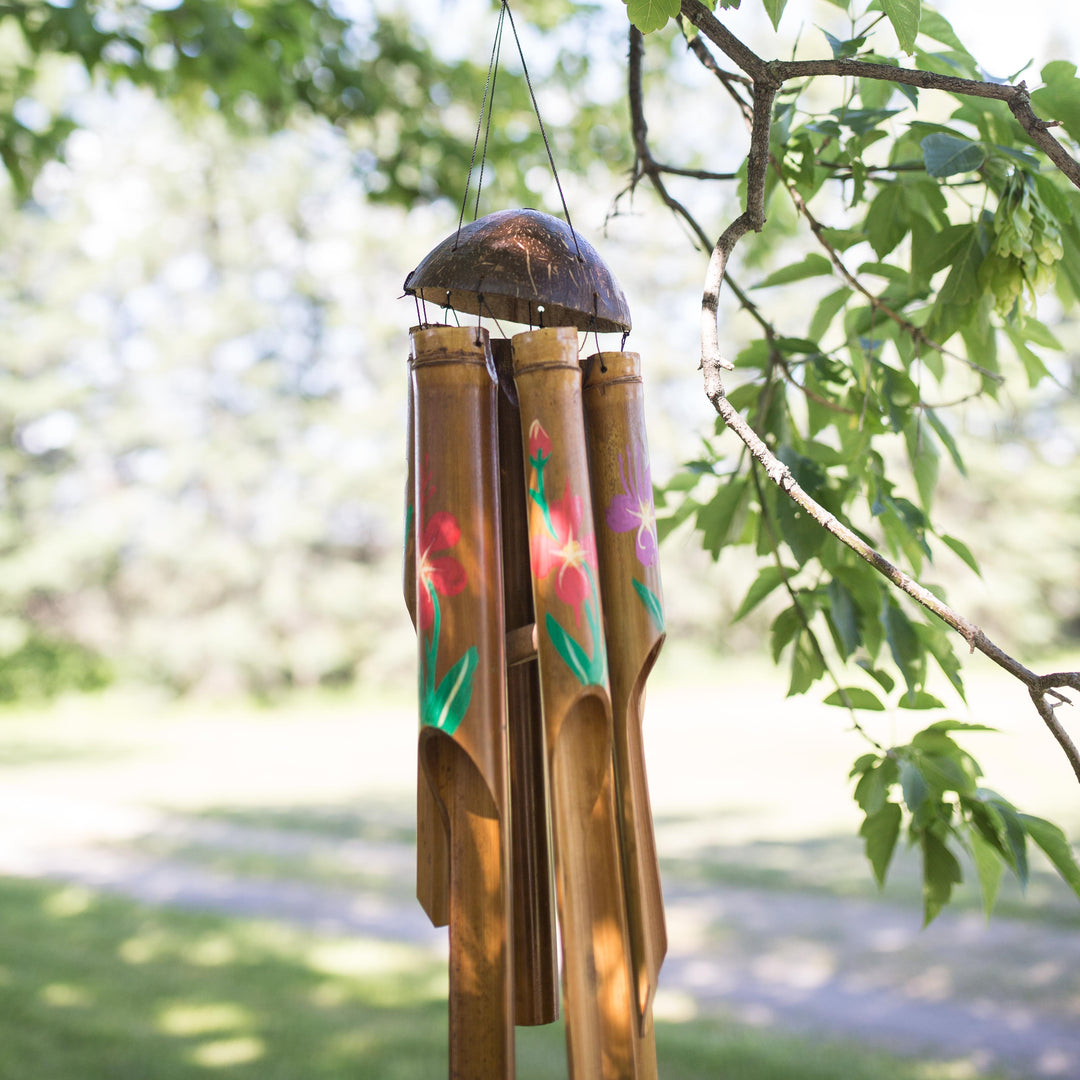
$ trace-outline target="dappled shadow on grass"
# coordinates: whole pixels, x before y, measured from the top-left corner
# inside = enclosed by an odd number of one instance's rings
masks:
[[[83,888],[0,879],[0,1079],[11,1080],[193,1080],[217,1074],[263,1080],[356,1080],[427,1080],[446,1075],[446,965],[421,949],[367,939],[318,936],[272,922],[213,917],[144,906],[95,894]],[[657,1023],[661,1075],[667,1080],[839,1080],[942,1080],[951,1074],[840,1043],[802,1040],[721,1021],[698,1018]],[[561,1080],[567,1075],[562,1024],[518,1031],[518,1080]]]
[[[220,918],[146,907],[93,894],[85,889],[5,880],[0,889],[0,1076],[7,1080],[160,1080],[206,1076],[209,1070],[228,1067],[228,1075],[272,1080],[367,1076],[399,1080],[435,1076],[445,1069],[445,971],[437,959],[419,949],[357,939],[320,938],[273,923]]]

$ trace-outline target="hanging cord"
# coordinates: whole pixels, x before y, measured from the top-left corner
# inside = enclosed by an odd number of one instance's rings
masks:
[[[550,144],[541,115],[512,13],[509,8],[507,0],[503,0],[503,10],[508,15],[529,93],[557,188],[567,224],[570,229],[578,262],[584,262],[579,246],[578,241],[566,200],[558,174]]]
[[[490,127],[495,77],[496,79],[505,16],[508,9],[504,0],[499,16],[488,69],[476,134],[470,162],[455,241],[454,250],[456,249],[464,219],[471,183],[471,179],[480,142],[480,136],[484,126],[486,113],[488,133]],[[481,165],[480,183],[482,186],[483,164],[487,151],[488,137],[485,133],[483,154]],[[480,192],[478,187],[476,204],[478,209]]]
[[[598,294],[594,291],[593,295],[594,305],[594,310],[592,318],[592,329],[596,345],[598,358],[600,362],[600,368],[601,372],[606,374],[607,368],[604,362],[603,355],[598,335]]]

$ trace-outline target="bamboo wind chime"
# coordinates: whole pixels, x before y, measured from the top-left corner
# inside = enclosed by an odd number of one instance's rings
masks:
[[[571,1080],[622,1080],[657,1077],[651,1005],[667,942],[643,751],[641,722],[645,682],[664,639],[656,534],[638,354],[601,350],[579,363],[578,333],[629,332],[630,318],[622,292],[600,257],[568,224],[532,210],[492,213],[460,228],[426,257],[404,283],[417,302],[540,328],[493,340],[483,326],[418,325],[411,333],[405,593],[418,636],[420,717],[417,817],[417,896],[434,925],[450,925],[449,1067],[454,1080],[496,1080],[514,1075],[514,1027],[556,1020],[559,1008],[554,893],[562,939],[562,984]]]

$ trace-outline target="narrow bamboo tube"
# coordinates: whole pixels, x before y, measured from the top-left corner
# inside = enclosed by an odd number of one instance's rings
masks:
[[[432,788],[421,758],[418,753],[417,768],[417,850],[416,893],[418,900],[434,926],[445,926],[449,919],[449,841],[448,826]],[[407,421],[406,432],[407,466],[403,568],[403,592],[408,611],[415,629],[417,621],[415,467],[415,410],[410,353],[407,398]]]
[[[449,831],[449,878],[450,994],[449,1073],[451,1080],[514,1076],[513,971],[510,932],[510,817],[505,688],[505,640],[499,512],[495,371],[486,332],[474,327],[432,327],[412,331],[412,375],[415,433],[414,478],[416,605],[420,661],[420,759]]]
[[[596,574],[596,557],[575,330],[551,328],[517,335],[513,340],[514,373],[520,404],[529,515],[530,552],[546,745],[548,755],[558,910],[562,934],[564,994],[569,1068],[571,1080],[622,1080],[656,1074],[640,1042],[632,983],[613,779],[611,717],[601,603]]]
[[[513,939],[515,986],[515,1019],[518,1026],[552,1023],[558,1016],[558,982],[557,945],[549,831],[546,767],[538,665],[535,656],[507,668],[508,733],[510,753]],[[513,383],[511,343],[505,339],[492,339],[491,346],[499,379],[498,412],[501,524],[506,628],[509,636],[534,623],[520,415]]]
[[[643,1033],[649,1026],[657,978],[668,944],[645,763],[642,724],[645,683],[665,639],[654,507],[644,417],[640,361],[637,353],[609,352],[591,356],[585,365],[584,398],[601,589],[604,598],[613,717],[615,778],[619,805],[621,849],[639,1018]]]

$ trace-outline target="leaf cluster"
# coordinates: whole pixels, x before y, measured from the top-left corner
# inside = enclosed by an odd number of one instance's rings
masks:
[[[956,743],[951,733],[958,731],[990,731],[984,726],[945,719],[918,731],[910,743],[860,757],[849,774],[857,780],[854,796],[865,817],[859,831],[876,880],[883,886],[902,828],[910,844],[919,848],[922,859],[924,925],[933,920],[950,898],[953,887],[963,881],[962,857],[967,856],[976,869],[987,917],[991,914],[1005,868],[1012,872],[1024,888],[1029,877],[1028,839],[1042,850],[1066,882],[1080,897],[1080,868],[1062,831],[1049,821],[1019,812],[1007,799],[978,783],[982,772],[976,760]]]
[[[404,11],[381,12],[372,5],[352,19],[327,0],[192,0],[176,4],[129,3],[117,5],[96,0],[73,0],[65,4],[33,0],[0,9],[0,158],[19,198],[27,198],[44,162],[62,156],[65,139],[77,125],[77,109],[63,94],[50,92],[49,73],[75,63],[94,84],[109,87],[125,84],[146,88],[191,117],[210,110],[227,118],[239,134],[269,132],[308,116],[328,121],[348,136],[355,148],[355,167],[372,199],[403,205],[449,196],[456,202],[463,196],[488,68],[469,59],[446,60]],[[546,165],[547,156],[523,78],[504,73],[498,83],[499,125],[488,151],[493,163],[513,161],[515,168],[493,169],[487,175],[496,198],[535,205],[538,196],[523,181],[531,165]],[[628,164],[630,151],[618,111],[609,104],[585,102],[574,122],[552,134],[560,163],[580,172],[597,160],[616,170]],[[558,44],[544,84],[573,94],[588,72],[583,49]],[[571,13],[551,4],[543,22],[553,31]]]

